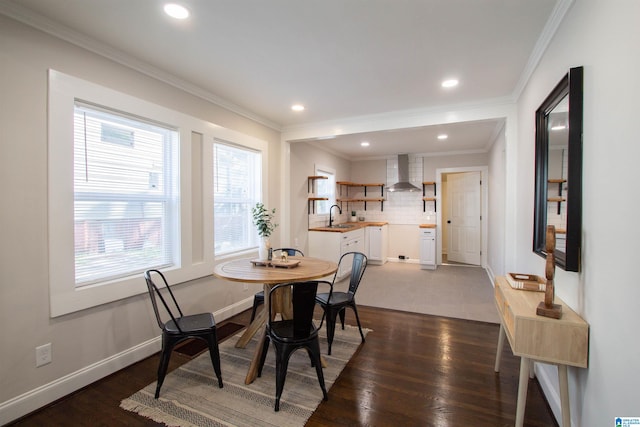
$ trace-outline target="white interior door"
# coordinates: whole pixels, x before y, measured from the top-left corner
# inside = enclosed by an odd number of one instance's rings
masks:
[[[481,265],[481,172],[466,172],[466,173],[447,174],[448,198],[448,216],[447,220],[448,232],[448,260],[463,263],[477,265]]]

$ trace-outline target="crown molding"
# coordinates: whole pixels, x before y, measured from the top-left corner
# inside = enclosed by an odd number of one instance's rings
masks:
[[[192,95],[277,131],[281,132],[281,125],[256,114],[216,95],[198,86],[188,82],[174,75],[109,46],[90,37],[84,35],[17,4],[0,1],[0,13],[29,26],[106,58],[181,90]]]
[[[521,74],[520,78],[513,91],[511,97],[516,103],[534,71],[537,67],[550,43],[552,39],[570,8],[576,0],[559,0],[546,23],[537,41],[525,67]]]

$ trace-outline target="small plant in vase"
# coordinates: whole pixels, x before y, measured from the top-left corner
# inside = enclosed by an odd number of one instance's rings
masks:
[[[276,212],[275,208],[269,211],[262,203],[257,203],[252,210],[253,220],[255,226],[262,241],[259,245],[259,259],[264,260],[268,258],[269,241],[268,239],[278,224],[274,223],[273,220]]]
[[[356,222],[357,220],[356,211],[351,211],[351,215],[350,220],[352,222]]]

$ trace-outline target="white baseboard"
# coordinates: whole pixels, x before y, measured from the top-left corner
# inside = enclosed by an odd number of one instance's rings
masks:
[[[221,323],[220,322],[236,315],[240,313],[253,306],[253,301],[254,297],[253,294],[251,296],[229,306],[227,306],[220,310],[213,313],[217,323]]]
[[[160,337],[156,337],[131,348],[46,384],[0,404],[0,426],[30,413],[52,402],[136,362],[152,355],[160,350],[161,344]]]
[[[120,370],[160,351],[162,339],[158,336],[100,361],[22,394],[0,404],[0,425],[4,425],[36,410]],[[226,307],[214,313],[214,317],[218,323],[244,311],[253,305],[253,296]]]
[[[495,275],[490,267],[491,266],[486,266],[485,269],[490,280],[493,287],[494,286],[495,288]]]

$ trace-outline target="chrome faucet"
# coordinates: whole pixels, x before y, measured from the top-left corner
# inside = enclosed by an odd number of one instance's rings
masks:
[[[331,206],[329,210],[329,227],[333,226],[332,225],[333,219],[331,213],[331,211],[333,207],[337,207],[339,211],[340,214],[342,214],[342,211],[340,207],[336,204],[335,204]]]

